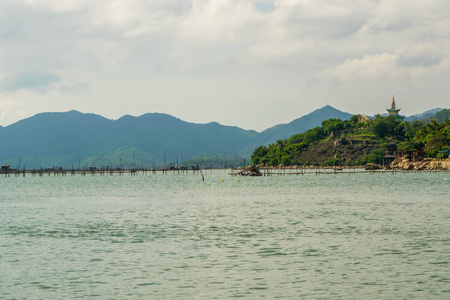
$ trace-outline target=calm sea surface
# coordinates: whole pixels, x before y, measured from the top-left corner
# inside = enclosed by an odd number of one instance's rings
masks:
[[[276,176],[257,178],[229,176],[225,171],[206,171],[204,183],[200,175],[149,175],[127,176],[0,177],[0,299],[65,299],[84,298],[117,299],[226,299],[233,297],[279,299],[450,299],[450,173],[362,174]]]

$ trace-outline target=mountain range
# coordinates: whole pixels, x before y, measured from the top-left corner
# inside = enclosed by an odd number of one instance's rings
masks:
[[[137,117],[126,115],[116,120],[111,120],[95,114],[83,113],[73,110],[68,112],[42,113],[4,127],[0,127],[0,137],[2,144],[0,151],[0,163],[19,167],[36,168],[54,166],[72,167],[100,166],[123,167],[162,165],[164,161],[183,160],[202,154],[236,154],[248,158],[256,147],[269,144],[320,125],[322,121],[330,118],[349,119],[352,115],[329,106],[325,106],[289,123],[276,125],[261,132],[246,130],[233,126],[225,126],[215,122],[204,124],[189,123],[167,114],[157,113],[149,113]]]
[[[428,119],[432,117],[438,112],[443,110],[443,108],[434,108],[436,109],[429,110],[422,113],[410,116],[405,118],[405,122],[406,121],[422,120]]]

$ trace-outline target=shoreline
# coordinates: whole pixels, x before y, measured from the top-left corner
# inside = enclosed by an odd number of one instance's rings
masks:
[[[389,166],[385,166],[378,164],[374,164],[370,163],[363,166],[315,166],[311,165],[307,166],[285,166],[281,165],[275,166],[270,166],[256,165],[259,169],[282,170],[312,170],[316,169],[325,170],[351,170],[355,169],[370,170],[406,170],[415,171],[439,170],[450,171],[450,159],[439,160],[435,159],[426,159],[414,162],[412,162],[408,159],[400,159],[395,161]],[[367,169],[372,166],[375,168]]]

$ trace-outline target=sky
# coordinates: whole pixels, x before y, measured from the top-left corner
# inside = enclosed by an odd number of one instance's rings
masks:
[[[137,116],[153,112],[167,113],[188,122],[201,123],[215,122],[260,131],[279,123],[287,123],[327,104],[348,113],[373,115],[386,112],[394,95],[401,114],[408,116],[438,107],[450,108],[450,0],[286,0],[261,1],[253,0],[46,0],[2,0],[0,4],[0,125],[5,126],[41,112],[62,112],[74,109],[86,113],[95,113],[111,119],[117,119],[126,114]]]

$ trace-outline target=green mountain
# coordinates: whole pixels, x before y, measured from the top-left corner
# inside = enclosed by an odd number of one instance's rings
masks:
[[[51,166],[113,166],[120,165],[127,167],[135,165],[140,166],[162,165],[165,155],[168,161],[182,156],[186,159],[201,153],[233,153],[238,151],[258,134],[256,131],[242,129],[230,126],[224,126],[217,123],[199,124],[189,123],[165,114],[147,114],[137,117],[125,116],[115,121],[93,114],[85,114],[75,111],[63,113],[42,113],[3,128],[0,133],[0,137],[3,141],[7,141],[0,150],[0,158],[3,164],[10,164],[17,167],[20,155],[21,165],[30,168],[35,168]]]
[[[77,162],[79,158],[80,154],[85,158],[96,154],[104,150],[104,136],[113,123],[112,121],[97,115],[91,114],[83,114],[76,111],[72,111],[64,113],[42,113],[3,128],[0,134],[1,141],[5,141],[0,152],[1,162],[16,166],[20,155],[22,164],[26,164],[31,167],[62,165],[66,166]]]
[[[0,127],[0,138],[2,142],[0,149],[0,164],[11,164],[13,168],[18,166],[32,168],[59,166],[67,167],[106,166],[138,167],[163,166],[165,156],[167,164],[177,160],[181,163],[192,158],[195,162],[203,154],[205,160],[207,154],[216,155],[210,160],[222,165],[221,159],[228,155],[228,162],[232,161],[231,157],[239,157],[238,162],[244,158],[248,161],[255,148],[289,138],[294,134],[302,133],[321,124],[325,119],[336,118],[347,120],[352,115],[340,111],[329,106],[325,106],[287,124],[276,125],[259,133],[253,130],[246,130],[232,126],[224,126],[215,122],[204,124],[189,123],[169,115],[158,113],[150,113],[135,117],[127,115],[117,120],[111,120],[95,114],[87,114],[76,111],[53,113],[42,113],[5,127]]]

